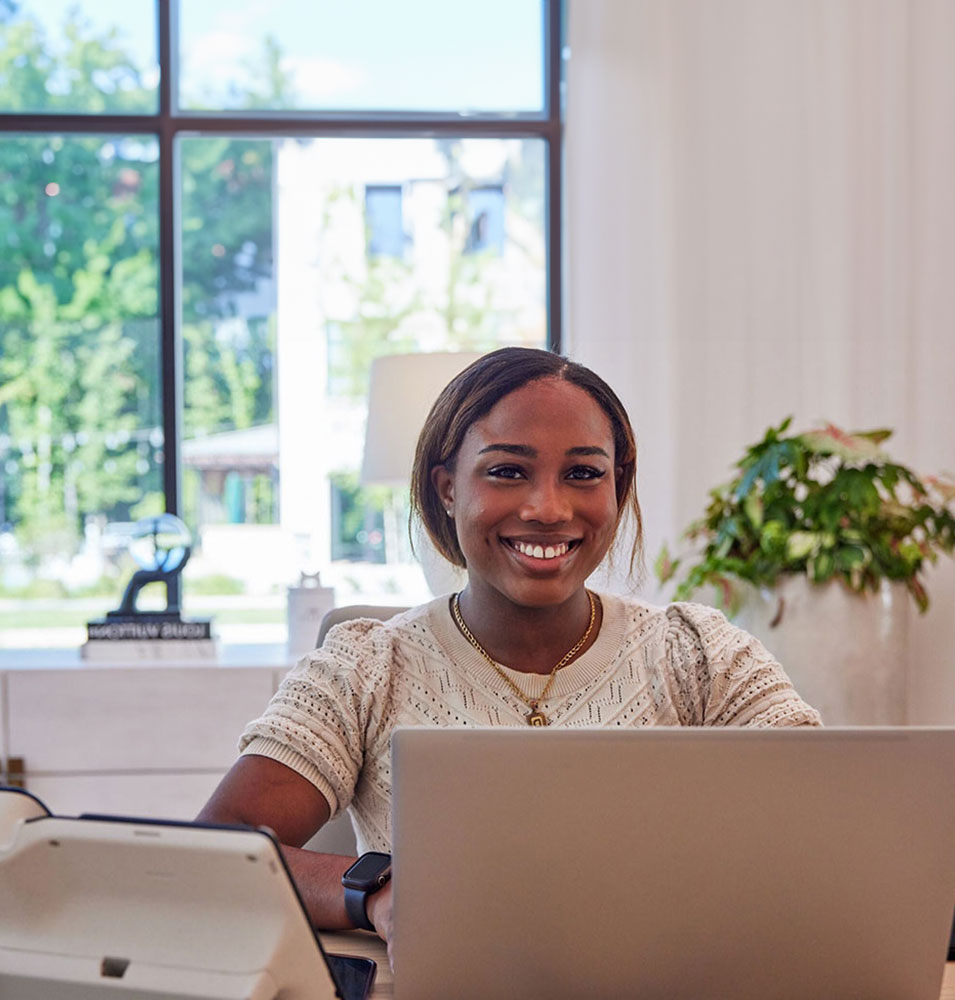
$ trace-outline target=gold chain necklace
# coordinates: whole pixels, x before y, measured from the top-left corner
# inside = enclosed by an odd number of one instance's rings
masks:
[[[525,717],[528,725],[537,727],[550,725],[546,716],[539,708],[539,703],[545,699],[559,669],[566,665],[583,647],[591,634],[595,623],[597,606],[593,593],[587,590],[590,607],[590,618],[586,630],[577,642],[555,665],[551,670],[543,690],[537,698],[529,698],[506,673],[477,640],[466,625],[461,614],[458,593],[454,594],[452,601],[452,611],[456,624],[464,636],[505,682],[518,697],[530,707],[530,711]]]

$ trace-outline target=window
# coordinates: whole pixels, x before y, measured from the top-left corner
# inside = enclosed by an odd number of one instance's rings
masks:
[[[359,483],[369,364],[382,353],[489,349],[505,344],[560,345],[559,114],[559,15],[557,0],[488,0],[477,23],[466,8],[433,0],[373,0],[361,5],[299,0],[267,7],[230,0],[117,4],[111,0],[0,0],[0,573],[0,647],[79,645],[86,621],[116,606],[133,565],[128,554],[129,526],[139,517],[169,509],[185,518],[195,539],[181,594],[186,614],[211,615],[224,642],[284,640],[285,587],[316,568],[341,602],[412,603],[428,596],[407,544],[405,494]]]
[[[486,186],[473,189],[468,193],[467,201],[469,230],[466,245],[466,250],[473,253],[489,251],[499,254],[503,253],[505,229],[505,204],[503,186]]]
[[[371,256],[388,255],[397,257],[402,255],[404,247],[404,236],[402,222],[402,191],[399,185],[365,185],[365,202],[366,222],[368,233],[368,251]]]

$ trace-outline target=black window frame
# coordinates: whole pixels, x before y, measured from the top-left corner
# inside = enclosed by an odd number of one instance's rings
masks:
[[[180,265],[177,140],[180,136],[285,137],[438,137],[531,138],[544,140],[546,151],[545,175],[546,307],[548,348],[559,353],[562,341],[561,219],[562,185],[563,76],[562,69],[565,0],[541,0],[543,43],[543,110],[538,113],[479,113],[457,114],[412,112],[373,113],[302,111],[253,114],[243,111],[194,112],[175,110],[178,75],[176,40],[179,0],[156,0],[159,75],[159,111],[134,115],[100,114],[0,113],[0,133],[93,134],[149,135],[157,139],[159,150],[159,238],[158,243],[161,404],[163,432],[163,488],[167,512],[179,515],[182,507],[181,422],[183,410],[183,387],[180,292],[177,281]]]

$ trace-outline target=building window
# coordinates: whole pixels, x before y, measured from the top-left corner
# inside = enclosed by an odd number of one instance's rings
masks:
[[[466,251],[473,253],[488,251],[498,254],[503,254],[505,242],[505,201],[503,186],[486,186],[472,189],[468,192],[467,199],[468,237],[466,243]]]
[[[368,234],[368,253],[373,256],[401,256],[404,249],[404,236],[402,218],[402,191],[399,185],[365,185],[365,201],[366,223]]]
[[[86,620],[117,606],[132,565],[126,546],[132,521],[167,509],[183,516],[195,540],[181,595],[186,613],[216,615],[218,600],[243,595],[261,642],[282,640],[285,589],[303,571],[319,570],[342,602],[412,603],[428,595],[407,546],[402,493],[358,484],[369,365],[378,355],[416,351],[485,350],[509,343],[559,347],[560,231],[546,199],[559,199],[560,110],[551,99],[560,52],[558,0],[487,0],[479,23],[460,5],[373,0],[361,5],[291,1],[268,8],[229,0],[64,4],[0,1],[0,136],[0,326],[0,647],[77,646]],[[224,615],[219,632],[225,642],[249,639],[250,628],[232,629]]]

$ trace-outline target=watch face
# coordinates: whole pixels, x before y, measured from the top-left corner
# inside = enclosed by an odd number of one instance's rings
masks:
[[[347,885],[352,884],[357,888],[370,887],[378,884],[381,876],[390,872],[391,858],[388,854],[372,852],[361,856],[345,873],[343,877],[343,884]]]

